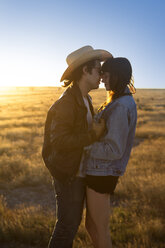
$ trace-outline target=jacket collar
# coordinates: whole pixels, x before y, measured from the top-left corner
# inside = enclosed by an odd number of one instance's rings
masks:
[[[78,85],[76,83],[74,84],[70,87],[71,94],[72,93],[76,99],[77,103],[82,106],[84,106],[84,102],[82,94]]]
[[[76,83],[74,84],[69,88],[70,92],[75,98],[77,103],[81,106],[86,108],[83,98],[82,94],[78,85]],[[93,107],[91,102],[91,98],[89,94],[87,95],[87,99],[89,103],[89,105],[92,115],[94,115],[94,112]]]

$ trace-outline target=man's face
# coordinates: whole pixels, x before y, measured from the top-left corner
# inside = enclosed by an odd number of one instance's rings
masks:
[[[99,61],[97,60],[96,59],[95,65],[92,69],[90,74],[89,72],[87,76],[88,85],[92,91],[92,89],[95,89],[99,88],[99,86],[101,77],[100,75],[101,69],[101,65]]]

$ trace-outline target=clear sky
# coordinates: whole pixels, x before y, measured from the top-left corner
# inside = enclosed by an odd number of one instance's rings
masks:
[[[85,45],[90,45],[97,49],[105,49],[109,51],[116,57],[120,56],[127,57],[130,61],[132,65],[136,88],[165,88],[165,0],[109,0],[44,0],[0,0],[0,86],[55,86],[59,85],[60,78],[67,65],[65,60],[67,55],[71,52]]]

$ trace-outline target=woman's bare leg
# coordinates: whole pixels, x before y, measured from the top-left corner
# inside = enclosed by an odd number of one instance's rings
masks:
[[[87,206],[86,223],[86,227],[89,234],[90,235],[93,242],[95,248],[112,248],[112,246],[109,229],[110,206],[110,195],[108,194],[104,194],[98,193],[91,189],[87,187],[86,192],[87,198]]]

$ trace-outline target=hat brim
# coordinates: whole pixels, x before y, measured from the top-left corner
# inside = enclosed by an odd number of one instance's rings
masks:
[[[98,60],[103,61],[109,58],[111,58],[113,57],[112,54],[105,50],[98,49],[94,50],[93,50],[89,52],[78,58],[78,59],[68,66],[68,67],[64,72],[60,80],[61,83],[63,81],[69,79],[70,74],[81,65],[82,65],[87,62],[91,60]]]

